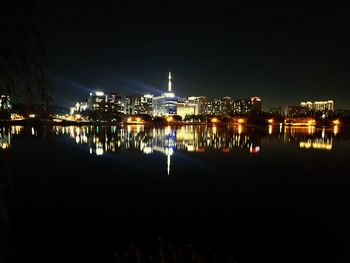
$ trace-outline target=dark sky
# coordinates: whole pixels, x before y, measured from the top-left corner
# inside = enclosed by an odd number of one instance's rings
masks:
[[[349,72],[350,46],[348,14],[350,10],[344,9],[321,10],[309,9],[252,9],[213,7],[176,6],[176,2],[170,2],[169,6],[140,6],[133,1],[133,6],[119,6],[118,1],[112,2],[98,1],[79,3],[37,0],[38,6],[37,21],[47,45],[50,75],[53,85],[55,103],[67,106],[87,96],[90,90],[116,91],[126,95],[137,92],[145,92],[158,93],[167,88],[167,71],[173,72],[173,87],[177,95],[184,96],[203,95],[213,99],[228,96],[239,98],[257,95],[263,98],[265,110],[272,106],[299,104],[301,100],[315,100],[334,99],[336,108],[350,108],[350,81]]]

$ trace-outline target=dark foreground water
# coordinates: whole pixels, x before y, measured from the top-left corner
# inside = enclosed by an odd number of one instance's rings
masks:
[[[311,128],[287,128],[276,126],[258,130],[253,130],[235,126],[216,127],[192,126],[158,128],[138,126],[113,127],[56,127],[45,129],[16,127],[0,128],[0,159],[2,177],[3,209],[1,222],[3,226],[2,250],[8,261],[79,262],[114,262],[115,253],[124,251],[131,243],[144,248],[153,248],[159,235],[178,244],[191,243],[199,251],[233,256],[237,262],[348,262],[350,258],[350,132],[336,127],[320,129]]]

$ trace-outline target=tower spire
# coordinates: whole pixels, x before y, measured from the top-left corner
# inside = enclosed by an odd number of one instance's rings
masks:
[[[172,72],[169,72],[168,79],[169,80],[168,83],[168,92],[171,92],[172,90],[171,74],[171,73]]]

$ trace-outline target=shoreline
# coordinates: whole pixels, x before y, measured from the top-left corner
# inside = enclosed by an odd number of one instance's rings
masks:
[[[23,120],[17,120],[11,121],[5,120],[0,120],[0,126],[4,127],[7,126],[71,126],[127,126],[134,125],[159,127],[172,126],[187,126],[191,125],[196,126],[218,126],[216,127],[225,126],[242,126],[245,128],[266,128],[270,126],[275,127],[280,127],[280,126],[292,128],[306,128],[310,127],[321,128],[331,128],[335,126],[346,128],[350,128],[350,124],[332,125],[296,125],[287,125],[281,122],[272,124],[259,125],[255,124],[243,124],[228,122],[210,123],[212,122],[178,122],[158,123],[154,122],[134,123],[123,122],[99,121],[86,121],[82,122],[76,121],[64,121],[60,122],[50,121],[35,120],[31,121]]]

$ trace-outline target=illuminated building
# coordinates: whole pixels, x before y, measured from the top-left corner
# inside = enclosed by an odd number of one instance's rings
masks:
[[[203,107],[202,113],[210,115],[232,115],[233,111],[233,100],[229,97],[222,97],[224,98],[218,100],[216,99],[209,101],[207,101],[203,102],[204,106]]]
[[[171,72],[169,72],[168,79],[168,92],[162,94],[162,95],[155,97],[153,97],[153,115],[156,116],[160,116],[175,115],[176,113],[176,104],[178,101],[178,99],[172,91],[172,85],[171,78],[172,80]]]
[[[94,92],[96,93],[90,93],[89,102],[89,109],[95,112],[96,112],[119,113],[124,112],[124,104],[122,103],[121,96],[117,93],[106,93],[99,91]]]
[[[196,111],[197,107],[196,104],[182,103],[176,103],[176,114],[182,117],[183,120],[186,116],[187,115],[196,115],[197,109]]]
[[[252,112],[257,113],[261,112],[262,108],[262,101],[260,97],[255,97],[257,96],[249,98],[237,100],[236,99],[233,103],[233,113],[236,114],[241,115],[246,114]]]
[[[71,114],[80,113],[86,111],[88,108],[89,103],[88,100],[83,100],[85,101],[77,102],[75,106],[71,107],[70,108],[70,112]]]
[[[146,114],[153,115],[153,95],[147,94],[143,95],[137,94],[135,94],[130,96],[126,96],[125,111],[126,114],[133,114],[131,115],[138,114]]]
[[[190,104],[195,105],[195,115],[203,113],[206,99],[206,97],[202,96],[194,97],[196,96],[192,96],[187,98],[187,102]]]
[[[316,101],[312,103],[311,101],[303,102],[300,103],[300,106],[304,108],[306,108],[310,110],[319,111],[334,111],[334,101],[332,100],[329,100],[325,101]]]

